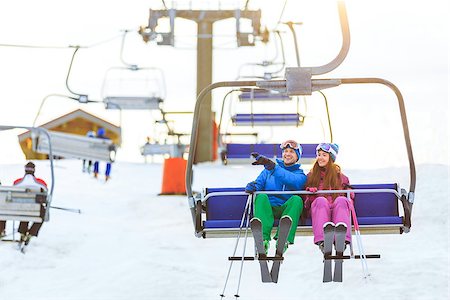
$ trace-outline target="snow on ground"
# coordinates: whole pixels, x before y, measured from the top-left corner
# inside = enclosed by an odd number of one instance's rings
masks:
[[[26,254],[21,254],[12,243],[0,242],[0,299],[16,300],[21,299],[96,299],[218,299],[223,289],[229,264],[227,258],[233,251],[235,239],[199,239],[194,236],[191,217],[185,196],[157,196],[161,190],[162,164],[117,163],[113,165],[112,180],[106,183],[81,172],[81,162],[73,160],[55,162],[56,175],[53,206],[81,209],[81,214],[52,209],[49,223],[44,224],[39,237],[32,241]],[[239,293],[242,299],[449,299],[448,193],[449,167],[441,165],[418,165],[417,172],[416,202],[413,211],[413,225],[411,233],[400,235],[362,236],[366,253],[379,253],[383,258],[369,261],[370,280],[363,280],[360,261],[345,261],[344,266],[344,283],[322,284],[322,255],[312,243],[312,237],[297,237],[295,245],[289,248],[285,261],[282,265],[278,284],[264,284],[260,282],[259,265],[255,262],[245,262]],[[259,174],[260,167],[245,167],[224,166],[215,164],[200,164],[194,170],[194,191],[209,186],[242,186]],[[408,169],[365,170],[344,170],[353,183],[399,181],[408,190],[409,178]],[[23,165],[1,165],[1,182],[6,185],[13,179],[22,175]],[[238,287],[239,263],[234,264],[225,294],[227,299],[233,299]],[[37,176],[49,179],[49,163],[37,161]],[[246,253],[251,253],[253,242],[249,240]],[[8,224],[8,231],[12,230],[12,224]]]

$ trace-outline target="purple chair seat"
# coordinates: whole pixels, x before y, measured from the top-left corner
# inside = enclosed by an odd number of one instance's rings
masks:
[[[403,217],[399,215],[398,204],[398,200],[395,194],[387,192],[381,193],[357,193],[355,197],[355,208],[359,225],[403,225]],[[247,199],[247,195],[228,196],[226,195],[218,195],[208,199],[206,206],[206,219],[203,223],[204,228],[220,228],[227,229],[240,227],[242,216]],[[364,184],[360,185],[353,185],[353,189],[392,189],[397,190],[397,184]],[[208,188],[205,193],[220,192],[227,192],[244,191],[243,187],[235,188]],[[304,225],[299,222],[299,226],[311,226],[311,220],[307,219]],[[275,227],[279,221],[275,220]]]

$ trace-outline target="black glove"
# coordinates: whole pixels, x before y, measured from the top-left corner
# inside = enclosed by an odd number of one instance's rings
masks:
[[[271,170],[274,169],[275,165],[275,163],[268,158],[256,152],[252,152],[251,155],[257,160],[251,164],[254,165],[264,165],[264,166],[267,170]]]
[[[255,181],[251,181],[253,182],[248,183],[246,187],[245,188],[245,192],[250,194],[256,191],[256,183]]]

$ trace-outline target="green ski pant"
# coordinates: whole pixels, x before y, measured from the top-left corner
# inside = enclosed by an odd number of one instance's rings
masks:
[[[302,198],[296,195],[291,196],[282,206],[272,206],[270,202],[267,194],[258,194],[254,201],[254,216],[260,219],[262,223],[263,239],[269,241],[271,240],[271,233],[274,223],[275,218],[279,219],[280,218],[286,215],[290,216],[292,220],[291,228],[287,239],[290,244],[294,243],[296,229],[298,224],[299,219],[303,209],[303,202]],[[274,239],[277,239],[278,235],[278,228],[277,230]]]

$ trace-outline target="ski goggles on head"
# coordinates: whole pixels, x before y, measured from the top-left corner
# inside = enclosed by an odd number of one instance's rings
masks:
[[[288,140],[280,144],[280,148],[283,149],[287,148],[288,147],[292,149],[299,149],[299,145],[296,141],[292,140]]]
[[[319,150],[321,150],[331,154],[335,157],[337,156],[337,152],[332,146],[330,143],[320,143],[316,148],[316,152],[317,154]]]

